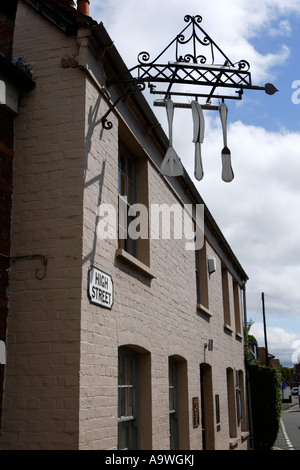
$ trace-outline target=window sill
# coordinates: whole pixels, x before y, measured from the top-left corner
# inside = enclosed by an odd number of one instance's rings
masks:
[[[239,442],[240,442],[240,438],[238,437],[236,438],[231,438],[229,442],[230,449],[232,449],[238,446]]]
[[[156,277],[153,273],[151,269],[146,265],[133,256],[131,255],[121,248],[120,248],[116,250],[116,256],[129,265],[140,272],[145,276],[151,279],[155,278]]]
[[[247,430],[246,432],[242,432],[241,437],[231,438],[229,442],[230,449],[234,449],[235,448],[241,443],[245,442],[248,438],[250,434]]]
[[[213,316],[209,309],[204,306],[201,304],[197,304],[197,310],[203,314],[210,318]]]
[[[241,340],[239,341],[243,340],[243,335],[240,333],[236,333],[236,339]]]
[[[224,324],[224,330],[229,331],[227,332],[233,333],[233,330],[231,326],[227,324]]]

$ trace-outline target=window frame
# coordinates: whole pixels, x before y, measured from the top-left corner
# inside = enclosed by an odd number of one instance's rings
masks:
[[[118,450],[139,450],[139,380],[138,355],[134,352],[127,348],[119,348],[118,361]],[[121,413],[122,409],[122,396],[124,397],[124,391],[127,392],[133,390],[132,405],[132,413],[123,415]],[[128,382],[128,366],[131,361],[132,367],[131,374],[133,383],[122,383],[122,381]],[[125,447],[120,445],[125,441]],[[125,368],[123,362],[125,359]]]
[[[204,244],[200,250],[195,250],[195,265],[196,287],[196,299],[197,309],[206,315],[211,316],[209,309],[209,284],[208,261],[206,241],[204,239]]]
[[[170,450],[179,450],[179,411],[178,407],[179,403],[178,390],[178,363],[173,357],[169,357],[169,418],[170,446]],[[171,394],[173,395],[172,402],[173,408],[170,407],[171,403]]]
[[[138,240],[134,240],[128,237],[128,227],[132,218],[128,214],[130,207],[137,202],[137,185],[136,174],[137,158],[132,154],[123,141],[119,140],[118,168],[118,185],[119,207],[118,229],[119,247],[131,255],[138,259]],[[124,182],[124,188],[122,188],[122,182]]]
[[[124,224],[121,228],[124,234],[120,238],[120,227],[118,227],[119,231],[118,236],[118,247],[116,251],[116,255],[122,263],[126,264],[143,275],[146,278],[151,279],[155,278],[155,274],[152,270],[150,264],[150,240],[149,229],[150,225],[149,220],[149,189],[148,185],[149,159],[145,151],[131,133],[121,125],[119,131],[118,162],[117,169],[118,173],[117,178],[118,184],[119,224]],[[120,170],[122,170],[120,160],[120,154],[127,156],[134,162],[135,168],[134,183],[135,187],[133,193],[134,197],[129,202],[124,194],[120,196],[120,192],[127,192],[121,186],[121,175]],[[130,202],[132,206],[133,221],[137,216],[137,228],[140,220],[144,220],[145,225],[140,229],[140,233],[137,233],[137,238],[133,240],[124,241],[123,237],[125,232],[128,233],[129,225],[130,221],[127,216]],[[138,206],[139,204],[147,209],[147,214],[145,211],[141,214],[134,205]],[[146,214],[147,219],[142,219]]]

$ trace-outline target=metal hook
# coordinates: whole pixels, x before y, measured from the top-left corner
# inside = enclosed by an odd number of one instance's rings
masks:
[[[39,255],[32,255],[22,256],[10,257],[11,262],[15,262],[19,260],[28,260],[41,259],[43,263],[44,268],[44,272],[42,276],[40,275],[39,274],[40,268],[36,269],[36,277],[38,280],[42,280],[45,278],[47,270],[47,266],[48,260],[46,256],[37,254]]]

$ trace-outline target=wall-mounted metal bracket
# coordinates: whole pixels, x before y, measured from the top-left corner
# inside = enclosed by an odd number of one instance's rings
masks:
[[[126,96],[136,92],[138,90],[142,91],[141,90],[145,88],[145,85],[137,80],[131,80],[127,85],[126,89],[124,91],[110,107],[108,110],[101,119],[102,127],[107,130],[112,129],[113,125],[112,122],[107,120],[107,118],[111,112],[115,109],[118,103]]]
[[[39,259],[42,261],[43,265],[43,274],[41,275],[39,274],[40,270],[39,267],[36,271],[36,278],[39,280],[43,280],[46,276],[48,260],[46,256],[38,254],[34,255],[30,255],[16,256],[11,257],[0,253],[0,256],[4,258],[8,259],[13,263],[19,260],[32,260]]]

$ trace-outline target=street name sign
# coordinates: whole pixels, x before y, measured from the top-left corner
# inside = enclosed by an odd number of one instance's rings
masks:
[[[113,305],[114,299],[114,287],[112,277],[108,274],[93,266],[91,266],[88,276],[88,296],[91,303],[107,309],[111,309]]]

